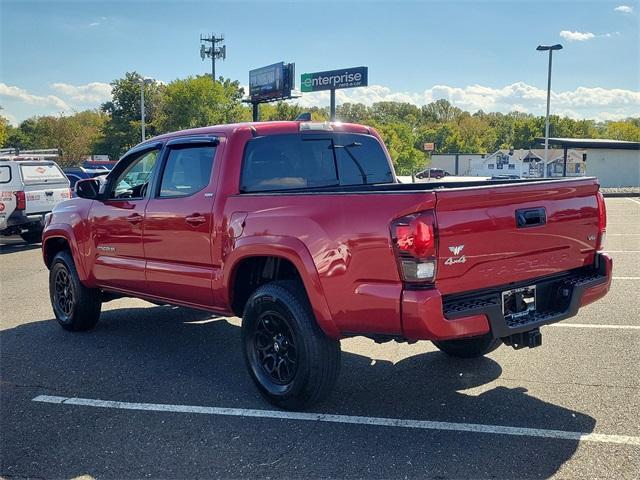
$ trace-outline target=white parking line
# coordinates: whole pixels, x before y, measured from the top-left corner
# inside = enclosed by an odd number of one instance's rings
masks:
[[[640,330],[640,326],[632,325],[618,325],[596,324],[580,324],[564,323],[560,322],[555,324],[547,325],[553,327],[579,328],[602,329],[623,329]]]
[[[56,396],[40,395],[32,400],[36,402],[128,410],[205,414],[212,415],[276,419],[283,420],[309,421],[361,425],[465,432],[562,439],[566,440],[633,445],[640,445],[640,437],[634,436],[601,434],[493,425],[443,422],[418,420],[311,413],[234,408],[144,403],[135,403]]]
[[[640,280],[640,277],[622,277],[618,276],[618,277],[615,276],[611,278],[614,280]]]
[[[639,236],[640,234],[640,233],[607,233],[606,235],[607,237],[616,236]]]
[[[608,250],[604,253],[640,253],[640,250],[626,250],[618,251]]]
[[[636,198],[624,197],[631,201],[637,204],[640,204],[640,200],[634,199]]]

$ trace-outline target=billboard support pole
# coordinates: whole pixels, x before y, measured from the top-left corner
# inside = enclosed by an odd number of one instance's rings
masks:
[[[335,89],[331,89],[330,92],[330,121],[334,122],[335,120],[336,122],[336,108],[335,93]]]
[[[254,122],[258,122],[259,120],[259,103],[257,102],[253,103],[252,104],[252,117]]]

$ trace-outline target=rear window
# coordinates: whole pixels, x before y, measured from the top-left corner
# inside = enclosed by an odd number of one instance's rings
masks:
[[[0,166],[0,183],[7,183],[11,181],[11,170],[9,166]]]
[[[55,163],[39,163],[35,164],[21,164],[20,167],[22,178],[25,184],[59,183],[63,183],[67,181],[65,175]]]
[[[247,144],[245,151],[241,181],[241,191],[253,192],[335,186],[356,185],[393,182],[393,176],[389,162],[381,146],[374,136],[360,134],[333,133],[329,134],[292,134],[267,136],[254,139]]]

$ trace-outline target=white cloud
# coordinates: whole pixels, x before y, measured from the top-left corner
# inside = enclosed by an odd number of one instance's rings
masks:
[[[76,102],[84,104],[96,104],[104,102],[111,98],[111,87],[109,84],[101,82],[92,82],[84,85],[73,85],[65,83],[55,83],[51,84],[51,88],[54,90]]]
[[[496,111],[505,113],[517,110],[538,115],[544,114],[546,105],[546,90],[521,82],[517,82],[500,88],[489,87],[475,84],[462,87],[456,87],[444,85],[435,85],[421,92],[395,92],[387,87],[379,85],[353,89],[336,90],[336,103],[362,103],[369,106],[376,102],[385,101],[395,101],[406,102],[421,106],[439,99],[445,99],[461,109],[473,112],[479,110],[487,112]],[[579,87],[574,90],[558,92],[552,92],[552,113],[578,118],[586,118],[602,120],[635,116],[640,109],[640,92],[631,90]],[[329,104],[329,91],[305,94],[295,102],[305,107],[318,106],[325,106]]]
[[[89,27],[93,27],[101,25],[100,24],[100,22],[91,22],[90,24],[89,22]]]
[[[0,115],[8,120],[9,124],[13,126],[17,126],[19,123],[15,115],[3,109],[1,110],[0,111]]]
[[[621,5],[614,8],[614,11],[619,12],[626,14],[631,14],[633,11],[633,7],[631,6],[625,5]]]
[[[569,41],[586,41],[595,38],[595,34],[588,32],[583,32],[566,30],[562,30],[560,33],[561,37]]]
[[[63,100],[57,96],[53,95],[40,96],[29,93],[25,90],[15,86],[10,86],[4,83],[0,82],[0,96],[10,99],[17,100],[33,105],[44,107],[52,107],[61,110],[69,110],[69,105]]]

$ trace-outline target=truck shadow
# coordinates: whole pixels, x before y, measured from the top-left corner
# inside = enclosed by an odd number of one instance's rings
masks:
[[[8,254],[28,251],[37,249],[41,249],[41,243],[28,244],[21,239],[16,239],[10,238],[8,239],[3,239],[0,243],[0,255],[4,255]]]
[[[142,412],[119,420],[112,410],[73,418],[70,409],[91,409],[87,407],[48,406],[29,401],[35,396],[45,394],[109,400],[266,409],[274,409],[258,393],[245,370],[237,325],[204,312],[164,306],[105,310],[95,331],[75,334],[61,330],[53,319],[28,323],[0,332],[3,395],[2,424],[10,426],[2,443],[2,475],[72,477],[88,473],[95,477],[140,477],[151,471],[153,477],[181,478],[189,465],[207,466],[208,476],[355,477],[397,478],[408,476],[446,477],[538,478],[551,476],[575,453],[578,441],[433,430],[308,423],[295,424],[279,420],[235,419],[238,434],[259,429],[264,436],[278,435],[283,429],[305,434],[289,438],[276,450],[290,450],[286,459],[272,466],[267,463],[258,472],[224,470],[222,457],[211,456],[211,450],[193,448],[188,455],[174,457],[168,465],[164,460],[177,445],[181,448],[195,439],[215,444],[220,420],[200,417],[177,421],[191,422],[169,435],[149,418],[166,415],[168,426],[172,415]],[[342,373],[332,398],[312,410],[326,413],[591,432],[596,424],[592,417],[530,396],[526,389],[492,385],[503,371],[491,358],[466,361],[452,359],[439,352],[427,352],[393,363],[343,351]],[[95,434],[101,440],[94,443],[57,435],[71,423],[95,416],[113,418]],[[109,435],[114,429],[133,430],[162,437],[161,441],[136,440],[136,436]],[[105,469],[103,451],[122,456],[117,468]],[[225,454],[242,458],[244,443],[238,443],[237,451]],[[80,450],[85,468],[73,463]],[[269,447],[256,453],[269,458]],[[193,426],[203,421],[210,429]],[[99,428],[87,423],[85,430]],[[152,470],[163,463],[162,471]]]

